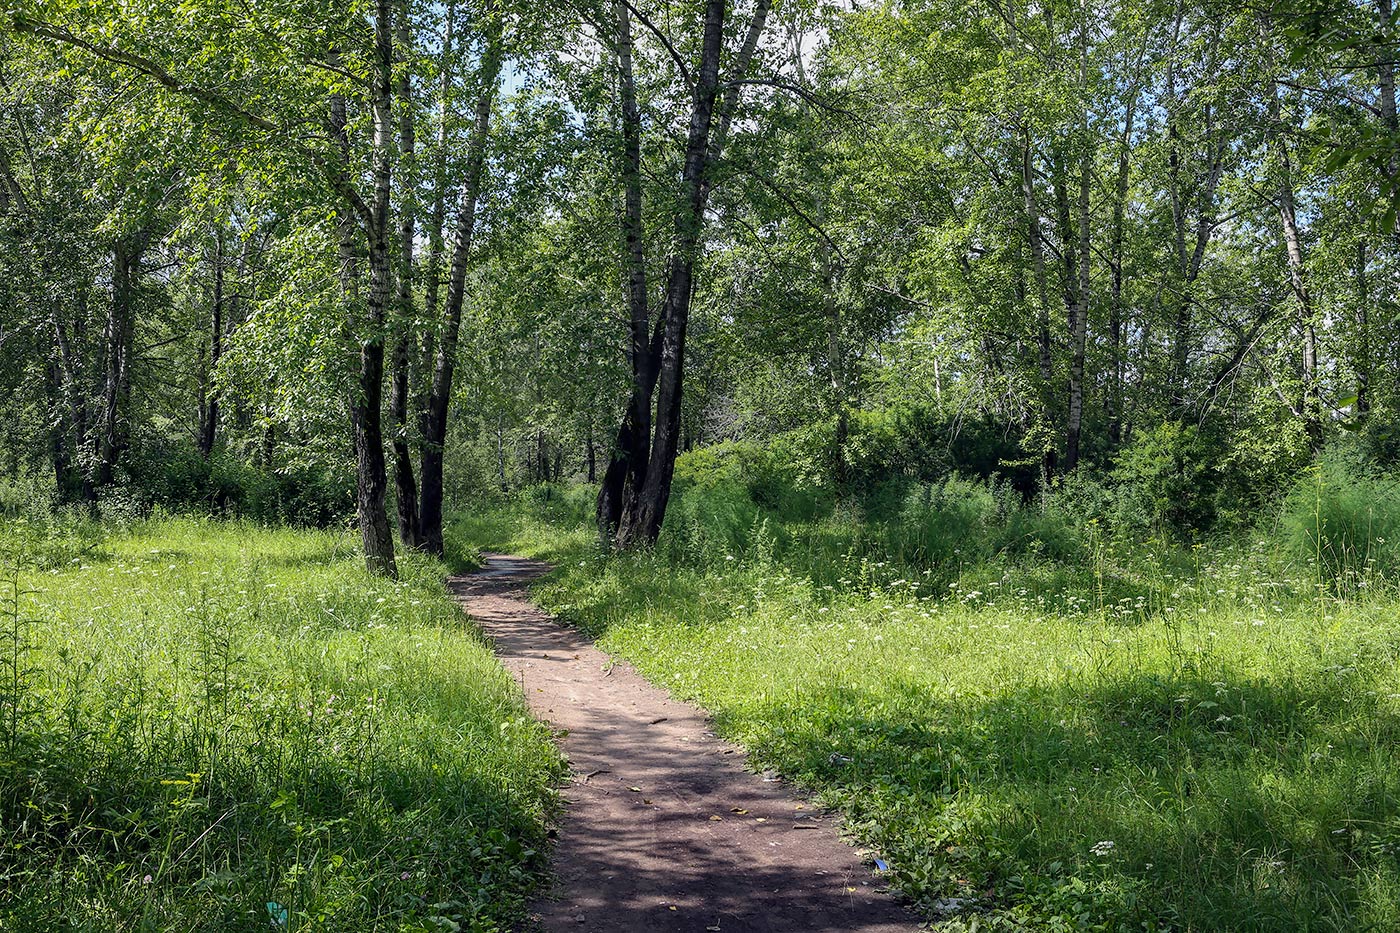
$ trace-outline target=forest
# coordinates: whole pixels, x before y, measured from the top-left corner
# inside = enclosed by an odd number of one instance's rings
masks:
[[[551,846],[568,819],[569,749],[444,588],[505,551],[552,565],[530,589],[535,602],[661,689],[710,713],[715,731],[841,823],[916,923],[937,931],[1383,931],[1400,929],[1400,125],[1395,101],[1400,15],[1388,0],[390,0],[11,0],[0,12],[0,930],[522,930],[551,879]]]

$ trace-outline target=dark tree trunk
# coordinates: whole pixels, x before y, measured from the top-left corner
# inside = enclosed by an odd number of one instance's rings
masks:
[[[369,205],[358,200],[348,177],[349,149],[345,100],[336,94],[330,100],[332,138],[341,160],[334,183],[342,192],[346,213],[338,225],[342,283],[349,314],[349,329],[359,342],[357,381],[348,402],[356,464],[357,511],[367,570],[374,575],[397,576],[393,538],[386,507],[387,475],[382,427],[385,329],[392,288],[392,259],[388,225],[391,182],[391,91],[393,56],[391,20],[387,0],[376,2],[375,59],[370,85],[373,122],[372,193]],[[370,280],[368,297],[361,320],[354,247],[355,233],[351,212],[357,213],[367,242]]]
[[[496,95],[502,55],[501,28],[493,7],[491,29],[481,73],[481,92],[477,101],[473,129],[463,184],[446,301],[425,418],[421,471],[420,521],[424,547],[431,553],[441,555],[444,547],[442,521],[443,499],[443,462],[450,402],[468,267],[474,234],[476,210],[482,181],[492,108]]]
[[[630,21],[626,3],[616,3],[617,33],[615,47],[621,115],[622,158],[621,169],[624,192],[622,229],[625,246],[623,264],[629,319],[628,355],[633,378],[628,403],[596,503],[597,524],[605,539],[614,536],[624,512],[644,485],[648,464],[652,401],[657,369],[651,330],[642,214],[643,204],[640,147],[641,125],[633,71]]]
[[[199,446],[200,453],[207,460],[211,455],[216,441],[219,413],[219,402],[215,382],[217,368],[222,354],[224,278],[223,245],[223,227],[217,227],[215,231],[214,277],[212,306],[210,316],[210,341],[208,365],[202,389]]]
[[[372,202],[365,219],[370,279],[365,333],[361,341],[358,386],[350,405],[357,464],[357,500],[366,565],[370,572],[392,577],[397,575],[392,531],[386,510],[387,475],[382,427],[385,339],[393,276],[389,223],[391,186],[393,30],[388,0],[377,0],[375,15],[375,68],[371,84],[373,120]]]
[[[394,431],[393,441],[395,496],[399,539],[405,546],[415,548],[421,546],[417,483],[415,479],[410,446],[410,369],[414,338],[414,308],[412,282],[416,217],[411,194],[406,194],[401,205],[398,245],[398,270],[395,298],[396,321],[390,401],[390,408]],[[408,71],[404,70],[400,76],[397,89],[399,104],[399,151],[406,175],[412,166],[415,150],[414,114],[411,101],[412,85]],[[396,33],[405,57],[412,51],[407,8],[399,11]],[[411,184],[411,175],[402,186],[407,190]]]
[[[593,420],[591,416],[587,427],[586,446],[586,468],[587,482],[591,484],[596,481],[596,449]]]
[[[123,239],[113,248],[112,292],[103,339],[103,393],[96,445],[96,487],[105,488],[113,483],[117,464],[121,454],[129,445],[129,427],[127,413],[130,391],[130,361],[134,336],[135,298],[145,237],[138,237],[136,242]]]
[[[706,172],[720,157],[740,95],[737,80],[746,73],[763,30],[769,7],[767,0],[758,3],[745,38],[734,60],[735,82],[728,85],[719,108],[719,64],[722,51],[725,4],[722,0],[708,0],[699,66],[683,161],[680,208],[676,211],[673,250],[667,264],[667,289],[654,327],[641,327],[629,273],[629,303],[632,313],[631,346],[634,377],[633,391],[598,499],[599,530],[621,548],[654,542],[661,528],[669,498],[679,442],[685,343],[695,266],[701,249],[704,208],[711,184]],[[630,33],[623,9],[619,14],[619,67],[630,84]],[[640,178],[640,160],[624,159],[624,185],[634,169]],[[638,256],[628,235],[628,267]],[[655,415],[652,419],[650,399],[655,392]],[[652,426],[650,440],[644,428],[649,418]],[[643,337],[650,332],[642,354]]]
[[[677,213],[674,233],[675,251],[669,264],[666,293],[661,314],[664,322],[657,390],[655,423],[646,480],[631,508],[625,509],[616,538],[621,547],[656,541],[669,499],[678,447],[683,385],[685,344],[696,259],[701,240],[705,189],[704,182],[717,94],[725,9],[725,0],[707,0],[701,56],[683,164],[682,180],[683,208]]]

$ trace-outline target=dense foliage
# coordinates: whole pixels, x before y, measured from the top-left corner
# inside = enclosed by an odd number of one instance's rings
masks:
[[[1386,930],[1400,922],[1397,846],[1400,643],[1392,623],[1400,595],[1393,535],[1400,511],[1393,482],[1334,459],[1308,474],[1249,535],[1201,544],[1138,537],[1138,508],[1123,490],[1063,488],[1034,508],[1003,484],[954,479],[884,488],[867,499],[860,516],[804,496],[788,465],[762,449],[727,446],[688,453],[678,466],[681,489],[657,549],[639,554],[600,551],[591,524],[591,487],[542,488],[457,521],[453,533],[476,545],[549,556],[560,569],[536,591],[545,603],[674,693],[703,702],[726,734],[748,746],[756,766],[773,770],[844,811],[854,835],[874,849],[903,893],[942,931],[1002,930],[1205,931]]]
[[[706,702],[757,754],[846,808],[864,835],[892,855],[899,884],[949,928],[1271,929],[1389,929],[1397,922],[1394,592],[1400,568],[1400,131],[1395,92],[1397,13],[1391,0],[1116,0],[778,0],[258,0],[17,0],[0,11],[0,502],[14,559],[0,692],[5,892],[0,923],[46,929],[97,903],[115,925],[237,926],[253,893],[313,925],[435,924],[424,904],[489,927],[518,904],[552,759],[477,644],[455,637],[431,577],[481,544],[534,544],[568,560],[545,596],[653,675]],[[374,685],[346,673],[357,650],[401,693],[381,724],[404,737],[370,774],[345,740],[382,714]],[[179,522],[103,536],[166,510],[323,529],[292,533]],[[378,583],[341,565],[339,537],[353,515],[360,558]],[[480,779],[499,818],[451,796]],[[447,777],[422,763],[435,742],[459,770]],[[450,846],[473,854],[441,871],[427,854]],[[472,673],[461,685],[432,666],[453,657]],[[308,726],[326,691],[350,700]],[[412,866],[368,864],[381,847]],[[502,791],[480,769],[522,782]]]

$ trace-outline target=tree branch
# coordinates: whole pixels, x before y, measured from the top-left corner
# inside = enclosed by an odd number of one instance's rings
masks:
[[[146,75],[172,91],[194,98],[235,117],[254,128],[273,133],[279,129],[277,124],[239,105],[221,93],[200,86],[182,82],[151,59],[111,46],[103,46],[89,41],[60,26],[28,18],[22,14],[17,14],[13,22],[17,31],[53,40],[82,49],[110,63],[123,65]]]

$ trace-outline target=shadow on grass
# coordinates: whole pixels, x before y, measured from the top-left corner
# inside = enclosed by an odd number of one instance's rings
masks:
[[[268,928],[270,902],[287,911],[292,927],[344,931],[507,924],[518,918],[544,867],[545,831],[555,774],[545,763],[538,774],[511,773],[508,754],[484,764],[481,754],[419,736],[417,743],[375,738],[372,720],[324,727],[308,718],[299,725],[290,713],[264,724],[262,737],[248,723],[204,724],[187,715],[159,726],[160,742],[155,748],[133,741],[126,749],[54,732],[28,734],[13,760],[0,765],[0,819],[6,849],[0,859],[0,928],[7,931],[187,929],[248,930]],[[486,739],[505,742],[492,716]]]
[[[887,854],[904,889],[930,909],[940,897],[1045,924],[1055,918],[1103,923],[1105,929],[1168,929],[1249,931],[1393,929],[1400,898],[1400,755],[1400,718],[1363,697],[1313,680],[1171,679],[1136,673],[1094,682],[1014,688],[990,698],[948,698],[901,680],[873,689],[818,685],[770,703],[720,712],[721,727],[748,735],[756,760],[777,768],[845,810],[861,834]]]

